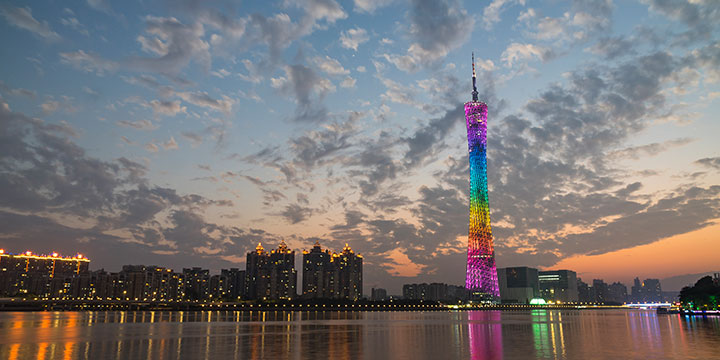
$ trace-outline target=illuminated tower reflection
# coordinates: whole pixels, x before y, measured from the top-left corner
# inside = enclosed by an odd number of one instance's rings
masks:
[[[468,320],[469,340],[471,359],[476,360],[488,360],[503,359],[503,345],[502,336],[501,311],[470,311],[468,314]]]

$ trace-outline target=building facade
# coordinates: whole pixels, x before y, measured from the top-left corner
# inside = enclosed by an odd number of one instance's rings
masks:
[[[663,298],[661,286],[659,279],[646,279],[641,282],[637,276],[634,280],[634,284],[631,288],[631,296],[633,301],[639,303],[661,302]]]
[[[470,295],[468,290],[463,286],[459,286],[442,283],[432,283],[430,284],[424,283],[418,284],[407,284],[403,285],[403,298],[409,300],[419,300],[438,301],[451,303],[468,300]]]
[[[186,284],[183,281],[183,275],[175,273],[170,269],[156,266],[134,265],[125,265],[117,276],[122,281],[116,281],[114,286],[118,286],[120,291],[115,295],[119,300],[142,301],[167,301],[181,299],[184,297]],[[91,280],[100,283],[96,273],[95,277],[91,276]],[[95,298],[100,294],[94,294]]]
[[[538,276],[541,297],[547,301],[562,302],[562,303],[573,302],[578,302],[578,289],[577,276],[574,271],[566,270],[557,270],[553,271],[539,271]]]
[[[332,285],[333,298],[341,299],[358,300],[362,298],[363,290],[363,258],[360,254],[355,254],[347,243],[340,254],[333,254],[332,259],[333,280]]]
[[[332,255],[329,250],[323,250],[317,240],[313,247],[310,251],[303,251],[303,279],[302,294],[304,298],[332,298],[332,293],[331,278],[333,274],[332,267]]]
[[[540,297],[538,274],[538,269],[526,267],[510,267],[508,268],[501,268],[497,269],[501,301],[504,303],[518,303],[523,304],[530,303],[531,299]]]
[[[372,288],[371,291],[371,300],[374,301],[383,301],[388,299],[388,297],[386,289],[382,288]]]
[[[356,300],[361,299],[363,294],[363,257],[355,253],[347,243],[342,252],[338,253],[323,250],[317,241],[311,250],[303,252],[303,298],[343,299]]]
[[[614,282],[608,286],[608,301],[613,303],[620,304],[626,303],[628,299],[627,288],[625,285],[619,282]]]
[[[245,285],[244,298],[252,300],[261,299],[269,299],[269,280],[270,276],[269,265],[269,255],[264,249],[261,244],[258,244],[255,251],[249,252],[246,257]]]
[[[223,278],[226,284],[223,295],[223,298],[230,300],[237,300],[242,299],[245,287],[246,271],[235,268],[231,268],[229,269],[221,269],[221,278]]]
[[[297,293],[297,273],[294,265],[295,255],[295,251],[288,248],[284,241],[281,241],[280,245],[275,249],[270,252],[270,281],[269,285],[270,299],[277,300],[279,299],[288,300],[295,298]]]
[[[63,257],[56,253],[48,255],[38,255],[28,251],[24,253],[12,254],[0,248],[0,296],[30,296],[46,298],[59,298],[84,297],[89,290],[89,266],[90,260],[79,254],[73,257]]]
[[[252,300],[269,300],[292,299],[296,297],[297,273],[294,267],[294,262],[295,252],[289,249],[283,240],[278,247],[270,252],[265,251],[261,244],[258,244],[255,251],[249,252],[247,256],[245,276],[245,298]]]
[[[210,291],[210,279],[209,270],[198,267],[191,268],[183,268],[183,276],[185,292],[185,296],[187,300],[198,301],[209,299]]]

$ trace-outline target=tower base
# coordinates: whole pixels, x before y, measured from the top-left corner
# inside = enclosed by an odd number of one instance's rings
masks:
[[[492,305],[500,303],[500,298],[488,293],[477,291],[469,290],[468,288],[469,297],[468,299],[470,303],[485,304],[492,304]]]

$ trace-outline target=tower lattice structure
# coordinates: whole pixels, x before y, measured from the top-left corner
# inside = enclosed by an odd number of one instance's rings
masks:
[[[487,131],[487,119],[488,109],[486,104],[478,100],[473,53],[473,74],[472,81],[473,85],[472,100],[464,104],[468,141],[470,176],[469,228],[466,277],[466,288],[474,293],[480,293],[499,298],[499,291],[490,218],[487,179],[486,139]]]

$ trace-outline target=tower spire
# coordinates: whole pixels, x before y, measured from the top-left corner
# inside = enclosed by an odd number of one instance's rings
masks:
[[[472,78],[473,88],[472,95],[473,101],[478,101],[478,92],[476,86],[476,75],[474,61],[474,52],[472,52]]]

